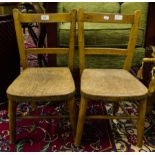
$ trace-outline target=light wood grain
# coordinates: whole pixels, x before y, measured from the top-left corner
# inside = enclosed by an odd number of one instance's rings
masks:
[[[85,13],[85,11],[79,20],[80,21],[89,22],[104,23],[117,23],[126,24],[130,24],[134,23],[134,15],[119,14],[118,12],[118,14],[114,13],[113,14],[111,13],[96,13],[92,12],[94,13],[89,12]],[[118,18],[115,16],[121,16],[122,20],[115,20]]]
[[[117,49],[109,48],[85,48],[84,51],[85,55],[94,55],[92,54],[97,55],[104,55],[102,54],[107,55],[127,55],[128,54],[128,50],[127,49],[123,49],[115,48]]]
[[[83,12],[83,10],[81,9],[79,9],[78,14],[78,38],[79,50],[79,54],[80,60],[79,58],[80,66],[80,73],[82,73],[82,72],[85,67],[85,55],[103,54],[104,55],[125,55],[126,57],[125,59],[123,68],[129,71],[131,66],[133,55],[134,50],[138,33],[138,28],[140,20],[140,11],[135,11],[135,14],[129,15],[127,15],[121,14],[122,18],[122,20],[117,20],[116,21],[115,16],[119,14],[93,13]],[[94,47],[90,48],[86,48],[85,45],[84,27],[84,23],[86,23],[86,22],[95,23],[109,23],[114,24],[112,23],[123,24],[130,23],[131,25],[131,32],[129,35],[129,40],[128,44],[127,49],[109,48],[96,48]],[[109,18],[107,21],[106,19],[105,21],[104,16],[108,16]]]
[[[16,131],[16,109],[17,103],[12,101],[13,100],[8,100],[8,104],[9,104],[8,108],[9,118],[9,126],[10,140],[11,143],[15,143]]]
[[[83,72],[81,79],[81,92],[84,97],[87,97],[93,99],[102,99],[105,101],[112,101],[131,100],[137,100],[145,98],[148,92],[147,88],[137,79],[127,71],[123,69],[85,69]]]
[[[21,64],[24,69],[28,67],[27,56],[28,53],[35,54],[68,54],[68,66],[69,66],[71,70],[73,70],[73,66],[74,50],[75,31],[76,23],[75,25],[76,15],[76,10],[73,10],[69,13],[58,13],[40,14],[27,14],[19,12],[19,10],[14,8],[13,13],[15,26],[17,39],[19,49],[20,57]],[[70,23],[70,29],[69,44],[69,48],[59,48],[61,47],[55,48],[33,48],[25,49],[23,38],[22,23],[63,23]],[[41,20],[42,15],[43,16],[48,16],[48,20]]]
[[[138,140],[137,143],[138,147],[142,147],[142,139],[144,130],[144,126],[146,106],[146,99],[148,94],[148,90],[141,82],[128,72],[130,69],[133,56],[133,52],[135,47],[138,33],[138,27],[140,19],[140,11],[135,11],[134,15],[121,15],[122,20],[116,20],[115,17],[118,17],[117,14],[93,13],[84,12],[81,8],[78,11],[78,32],[79,56],[80,67],[81,83],[81,98],[77,126],[76,134],[74,142],[75,146],[80,146],[84,123],[85,123],[85,119],[126,119],[137,120],[137,136]],[[128,44],[127,49],[107,48],[85,47],[84,30],[84,22],[97,23],[111,23],[111,27],[113,23],[123,24],[130,23],[131,25],[131,32],[129,36],[129,40]],[[125,55],[126,57],[124,63],[123,69],[85,69],[85,61],[86,61],[85,57],[88,55],[95,55],[93,54],[104,55]],[[113,109],[114,109],[113,113],[114,115],[86,115],[86,110],[88,105],[87,102],[92,99],[95,100],[102,100],[106,102],[112,102],[114,106]],[[134,116],[129,115],[126,111],[124,115],[115,115],[117,113],[119,104],[117,104],[121,101],[131,101],[134,105],[136,101],[140,101],[140,107],[138,111],[138,115]],[[109,63],[113,63],[111,60]]]
[[[25,51],[25,47],[24,43],[23,34],[21,23],[19,19],[19,11],[16,9],[14,9],[13,12],[14,23],[15,27],[17,40],[18,46],[20,57],[20,63],[23,68],[24,69],[28,67],[27,57],[27,53]]]
[[[75,136],[76,130],[76,107],[74,103],[74,98],[70,99],[68,99],[67,104],[68,104],[68,108],[70,119],[71,126],[73,130],[73,136]],[[73,110],[74,108],[74,112]]]
[[[40,14],[34,14],[34,13],[32,14],[28,13],[30,14],[24,13],[20,13],[19,16],[20,21],[23,23],[39,22],[42,23],[49,23],[53,22],[51,23],[66,22],[70,22],[71,18],[70,19],[71,15],[70,13],[55,13],[49,14],[51,13],[46,14],[48,13]],[[49,18],[46,20],[42,20],[42,16],[46,16]]]
[[[75,146],[79,146],[81,141],[83,129],[84,125],[85,119],[86,114],[87,106],[88,103],[86,98],[82,97],[81,96],[81,101],[79,109],[80,109],[78,117],[78,121],[77,125],[76,134],[74,142]]]
[[[84,50],[85,46],[84,37],[84,22],[80,21],[81,20],[81,16],[83,16],[83,12],[79,10],[77,13],[78,15],[78,39],[79,53],[79,63],[80,67],[79,65],[80,69],[80,75],[81,75],[83,70],[85,67],[85,57]]]
[[[139,115],[137,125],[137,145],[138,147],[142,147],[143,141],[144,128],[145,122],[145,115],[146,111],[147,101],[145,98],[144,100],[139,101],[141,102],[139,105]]]
[[[69,13],[62,13],[40,14],[25,14],[20,13],[18,9],[14,9],[13,14],[17,39],[19,49],[21,65],[24,69],[21,73],[10,85],[7,90],[7,94],[9,102],[9,119],[10,141],[11,143],[15,143],[16,137],[16,106],[21,102],[27,102],[31,103],[33,108],[37,108],[36,103],[38,101],[66,101],[69,107],[69,116],[71,122],[71,126],[73,129],[73,134],[75,134],[76,121],[75,118],[76,110],[75,112],[74,97],[75,87],[74,82],[71,71],[73,70],[74,47],[75,31],[75,26],[76,10],[74,10]],[[44,23],[69,22],[70,24],[70,29],[69,48],[60,48],[62,47],[54,48],[32,48],[26,49],[24,45],[23,33],[22,28],[22,23],[28,23],[30,22]],[[28,64],[27,57],[28,54],[68,54],[68,67],[60,67],[32,68],[28,68]],[[24,116],[19,118],[36,119],[47,119],[60,118],[58,117],[64,118],[69,117],[65,115],[59,115],[61,116],[55,115],[57,116],[31,116],[26,117]],[[46,17],[48,18],[41,18]]]
[[[128,48],[127,46],[128,50],[128,54],[124,63],[124,64],[123,68],[129,71],[130,70],[133,57],[135,47],[138,35],[138,28],[140,20],[141,14],[141,12],[139,11],[135,11],[134,17],[134,21],[132,25],[131,30],[129,37]]]
[[[8,88],[7,90],[8,98],[18,101],[33,101],[38,100],[36,101],[43,100],[63,100],[73,96],[75,89],[73,78],[72,78],[70,70],[66,67],[62,68],[56,67],[51,68],[53,67],[49,68],[28,68],[22,72]]]

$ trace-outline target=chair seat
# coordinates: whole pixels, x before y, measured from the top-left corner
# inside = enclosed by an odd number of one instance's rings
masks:
[[[85,97],[87,97],[91,99],[103,99],[106,101],[112,101],[131,100],[136,99],[134,100],[142,99],[146,97],[148,91],[146,87],[137,79],[127,71],[123,69],[85,69],[82,74],[81,81],[81,94]]]
[[[52,67],[48,68],[28,68],[24,70],[8,88],[7,90],[7,94],[10,99],[19,100],[28,100],[26,101],[33,100],[61,100],[68,99],[74,95],[75,88],[73,79],[70,70],[66,67]]]

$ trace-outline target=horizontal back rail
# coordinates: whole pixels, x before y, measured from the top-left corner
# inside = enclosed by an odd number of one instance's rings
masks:
[[[127,54],[128,50],[126,49],[119,49],[105,48],[84,48],[84,53],[87,55],[127,55],[128,53]]]
[[[37,22],[42,23],[54,23],[65,22],[69,22],[71,21],[71,17],[69,13],[65,13],[61,14],[63,13],[51,14],[21,14],[20,12],[19,17],[20,22],[25,23]]]
[[[89,22],[104,23],[117,23],[124,24],[124,23],[128,24],[132,24],[134,21],[134,15],[115,14],[101,13],[84,13],[83,16],[84,17],[79,20],[82,21]]]

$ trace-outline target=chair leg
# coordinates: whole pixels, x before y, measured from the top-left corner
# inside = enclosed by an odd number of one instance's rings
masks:
[[[37,106],[36,102],[31,102],[32,110],[36,110]]]
[[[155,91],[153,94],[149,94],[147,100],[146,114],[151,114],[151,113],[153,109],[153,105],[154,107],[153,103],[154,105],[155,95]]]
[[[85,118],[87,106],[87,100],[83,97],[81,97],[81,100],[79,110],[78,121],[77,125],[76,134],[75,138],[74,145],[78,147],[81,143],[81,140],[83,129]]]
[[[9,110],[8,108],[9,114],[9,126],[10,138],[10,142],[11,144],[15,143],[16,133],[16,109],[17,103],[14,102],[10,100],[8,101],[9,105]]]
[[[117,101],[115,104],[114,102],[113,109],[113,115],[116,115],[117,111],[118,113],[119,107],[119,103]]]
[[[144,132],[145,118],[146,108],[147,100],[145,99],[144,101],[143,99],[139,105],[139,116],[137,124],[137,145],[138,147],[142,147],[143,136]]]
[[[69,111],[69,115],[72,129],[73,129],[73,137],[75,135],[76,125],[76,112],[75,105],[73,97],[71,100],[70,98],[67,102]]]

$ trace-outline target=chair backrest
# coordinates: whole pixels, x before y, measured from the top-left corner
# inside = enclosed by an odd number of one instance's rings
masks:
[[[122,55],[126,56],[123,68],[127,70],[129,70],[130,69],[133,56],[133,54],[136,43],[138,31],[138,27],[140,20],[140,15],[141,15],[140,11],[137,10],[133,15],[120,14],[102,13],[91,13],[85,12],[81,9],[79,9],[78,12],[78,35],[79,53],[80,73],[82,73],[82,72],[85,67],[85,56],[88,55]],[[112,24],[131,24],[131,31],[129,35],[129,39],[127,48],[126,49],[116,48],[96,48],[90,47],[92,48],[85,47],[84,32],[84,24],[87,23],[111,23],[111,27],[112,26],[114,26]]]
[[[36,13],[21,13],[18,9],[14,9],[13,12],[14,21],[15,25],[17,40],[19,49],[20,57],[20,62],[22,66],[24,69],[28,67],[27,55],[30,54],[68,54],[68,65],[71,70],[73,69],[73,65],[74,49],[75,31],[75,26],[76,26],[75,22],[76,14],[76,10],[73,10],[69,13],[50,13],[46,14]],[[54,48],[30,48],[26,49],[24,45],[23,33],[22,26],[23,23],[35,23],[33,22],[38,23],[70,23],[70,37],[69,44],[68,48],[62,48],[58,47]]]

